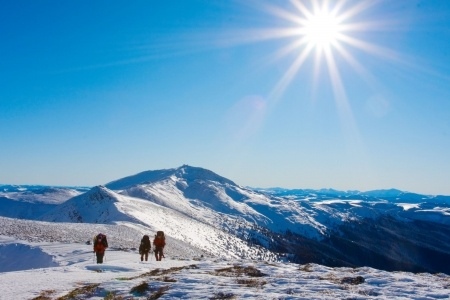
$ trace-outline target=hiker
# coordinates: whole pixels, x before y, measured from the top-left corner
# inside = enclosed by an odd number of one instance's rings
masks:
[[[148,255],[151,249],[151,243],[148,235],[144,235],[141,241],[139,248],[139,253],[141,256],[141,261],[143,261],[145,257],[145,262],[146,261],[148,261]]]
[[[100,233],[96,236],[95,236],[93,245],[93,249],[96,254],[97,260],[97,264],[102,264],[105,252],[105,250],[108,248],[108,244],[107,240],[106,235]]]
[[[165,244],[165,239],[164,232],[162,231],[157,231],[157,233],[153,241],[153,244],[155,248],[154,253],[155,251],[155,257],[157,261],[161,261],[161,260],[164,256],[163,251]]]

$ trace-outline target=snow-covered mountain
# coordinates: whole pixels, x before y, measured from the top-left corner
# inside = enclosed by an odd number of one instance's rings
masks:
[[[450,266],[441,262],[450,260],[450,197],[420,195],[392,189],[365,192],[353,191],[286,189],[279,188],[267,189],[256,189],[240,186],[232,181],[205,169],[185,165],[178,168],[144,172],[113,181],[102,186],[95,187],[60,204],[36,212],[30,219],[54,222],[76,222],[104,224],[119,224],[140,230],[140,232],[162,230],[170,237],[214,256],[275,260],[287,260],[300,263],[314,262],[334,266],[369,266],[387,270],[427,271],[450,273]],[[8,197],[9,193],[4,191],[0,196]],[[39,202],[36,207],[44,207]]]
[[[24,219],[33,219],[71,198],[87,191],[89,188],[81,187],[60,187],[38,186],[25,185],[21,186],[15,185],[0,185],[0,216]]]
[[[89,190],[89,187],[79,187],[57,186],[59,187],[36,185],[8,185],[0,184],[0,197],[6,197],[12,200],[24,202],[35,203],[59,204],[75,196],[85,192]]]
[[[190,217],[175,210],[144,199],[119,194],[103,186],[98,186],[85,193],[75,197],[54,208],[41,216],[40,220],[52,222],[86,223],[105,224],[120,224],[140,230],[142,234],[159,230],[164,230],[167,236],[187,243],[193,247],[200,249],[209,255],[228,257],[246,257],[254,259],[265,257],[275,259],[275,255],[263,248],[250,247],[245,241],[214,226],[195,220]]]

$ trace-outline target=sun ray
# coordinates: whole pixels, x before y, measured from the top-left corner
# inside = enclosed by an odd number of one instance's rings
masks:
[[[249,31],[241,32],[240,38],[248,39],[242,43],[257,41],[280,40],[285,39],[289,41],[285,46],[281,47],[271,55],[270,59],[265,59],[265,63],[293,57],[292,61],[282,73],[270,91],[268,97],[268,110],[281,100],[288,87],[293,83],[295,78],[303,68],[311,66],[311,101],[317,101],[316,93],[324,89],[323,84],[328,84],[328,81],[320,82],[322,76],[328,76],[330,86],[336,107],[342,126],[342,132],[347,138],[347,142],[354,144],[357,149],[364,150],[358,127],[346,89],[346,81],[343,75],[348,76],[348,72],[340,72],[346,65],[374,89],[381,85],[364,66],[359,59],[371,56],[379,59],[399,62],[402,58],[396,51],[368,41],[361,33],[382,31],[387,29],[398,20],[367,20],[365,16],[370,16],[370,10],[381,1],[315,0],[308,1],[298,0],[289,0],[293,9],[289,10],[271,2],[254,2],[255,8],[260,9],[280,19],[281,24],[291,23],[291,26],[265,29],[261,28],[254,32]],[[312,59],[311,64],[305,62]]]
[[[279,100],[284,91],[293,79],[305,61],[308,57],[313,48],[313,45],[307,45],[307,47],[303,49],[301,53],[291,65],[274,87],[269,95],[269,99],[275,100],[275,102]]]
[[[355,33],[356,32],[365,32],[365,33],[373,31],[389,30],[396,27],[400,22],[398,21],[384,20],[382,21],[363,21],[348,23],[342,22],[341,25],[341,31],[347,35],[351,32]]]
[[[346,43],[354,47],[373,55],[379,56],[385,59],[400,61],[400,54],[390,49],[383,47],[358,39],[352,37],[347,35],[342,35],[340,38],[341,41]]]
[[[321,51],[316,51],[314,57],[314,63],[312,81],[312,86],[311,91],[312,89],[312,95],[311,100],[315,102],[316,97],[316,93],[318,90],[319,84],[318,86],[320,76],[320,72],[322,64],[322,55]]]
[[[342,82],[340,74],[336,65],[335,60],[333,54],[329,48],[325,49],[324,50],[324,54],[329,76],[331,81],[334,95],[336,100],[339,105],[337,106],[341,106],[344,103],[346,98],[346,94],[344,86]]]
[[[363,11],[368,9],[371,7],[375,6],[379,1],[375,0],[376,1],[360,1],[356,4],[353,6],[349,8],[344,10],[340,13],[338,17],[340,21],[344,21],[350,19],[355,16],[359,14]]]
[[[339,44],[337,45],[336,46],[336,50],[353,69],[354,70],[360,75],[360,77],[364,78],[365,82],[367,82],[374,88],[375,88],[375,84],[378,80],[357,60],[350,54],[348,50],[343,47],[343,46]]]
[[[271,96],[281,97],[283,93],[314,50],[312,76],[313,91],[317,87],[323,63],[324,61],[333,86],[334,95],[340,99],[345,99],[345,86],[339,74],[339,70],[334,55],[339,55],[357,73],[370,82],[374,82],[369,73],[349,50],[348,46],[367,54],[390,60],[399,60],[400,56],[394,51],[352,36],[351,32],[364,32],[380,28],[382,24],[387,24],[386,20],[380,21],[365,21],[351,22],[351,19],[375,6],[380,1],[363,1],[350,3],[346,0],[320,0],[307,2],[300,0],[289,0],[295,10],[289,10],[276,5],[271,2],[263,4],[263,10],[285,21],[292,22],[295,26],[270,30],[262,29],[260,33],[247,35],[253,40],[284,39],[295,38],[297,42],[292,42],[278,51],[274,54],[275,60],[285,57],[298,51],[297,56],[278,81],[271,92]]]
[[[370,161],[367,150],[362,138],[347,95],[346,89],[333,54],[328,48],[325,52],[325,60],[328,68],[328,72],[332,85],[336,105],[341,125],[341,131],[344,137],[346,147],[348,152],[353,158],[358,160],[359,165],[364,169],[370,168],[369,167],[367,162]]]
[[[262,28],[258,29],[241,29],[237,34],[235,31],[223,32],[219,35],[219,38],[215,40],[215,41],[219,47],[228,47],[240,45],[251,44],[258,42],[263,42],[271,40],[282,39],[290,38],[298,35],[297,31],[293,28],[284,28],[280,29],[268,28]],[[209,37],[215,35],[217,36],[217,33],[212,33],[208,35],[204,36],[198,39],[208,44]]]
[[[306,19],[311,18],[313,15],[309,9],[304,5],[305,4],[299,1],[301,0],[291,0],[291,2],[300,13],[306,17]]]
[[[345,48],[340,45],[337,45],[336,48],[337,51],[354,70],[361,76],[368,79],[370,76],[371,78],[370,74],[363,65],[352,56]]]
[[[300,39],[293,42],[292,42],[281,48],[273,55],[274,58],[278,60],[291,54],[298,51],[299,47],[303,47],[302,46],[307,44],[307,43],[306,39]]]
[[[290,21],[294,23],[298,23],[302,18],[298,15],[284,9],[278,6],[266,3],[263,4],[257,5],[273,15],[285,20]]]
[[[333,54],[330,49],[326,49],[325,54],[325,59],[327,64],[328,70],[333,89],[334,97],[341,122],[343,125],[343,132],[347,139],[347,144],[352,145],[361,149],[363,148],[357,124],[354,117],[351,107],[349,103],[345,87],[343,83],[342,78],[340,74],[339,69],[336,64]]]

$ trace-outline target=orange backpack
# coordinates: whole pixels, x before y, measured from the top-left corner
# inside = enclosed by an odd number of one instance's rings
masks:
[[[107,236],[101,233],[94,237],[94,250],[97,252],[104,252],[105,249],[108,248]]]
[[[164,247],[165,245],[165,239],[164,232],[162,231],[157,231],[157,235],[156,233],[153,243],[156,247]]]

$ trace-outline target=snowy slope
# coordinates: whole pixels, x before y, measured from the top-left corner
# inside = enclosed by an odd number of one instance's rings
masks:
[[[8,185],[0,184],[0,197],[3,196],[7,197],[13,200],[26,202],[35,203],[59,204],[75,196],[85,192],[90,189],[87,187],[58,187],[35,185]]]
[[[230,227],[238,220],[244,223],[249,222],[268,229],[277,233],[283,233],[287,230],[310,238],[321,239],[342,223],[363,218],[369,218],[373,219],[386,214],[400,219],[421,220],[449,224],[448,211],[450,203],[442,202],[445,197],[441,197],[440,203],[444,205],[440,207],[436,205],[430,207],[438,198],[399,191],[394,189],[365,192],[343,192],[327,189],[317,191],[309,190],[294,190],[276,189],[256,190],[245,188],[210,171],[200,168],[185,165],[178,168],[165,170],[144,172],[106,184],[108,188],[114,189],[123,194],[148,200],[173,209],[185,214],[195,219],[215,226]],[[406,206],[405,204],[418,204],[414,206]],[[412,197],[408,203],[408,195]]]
[[[25,219],[36,219],[41,215],[69,199],[85,192],[88,189],[80,187],[50,187],[46,186],[14,185],[0,185],[0,216]]]
[[[22,220],[0,217],[0,235],[12,239],[19,240],[37,245],[45,244],[51,242],[78,244],[79,249],[92,249],[92,245],[86,245],[86,243],[91,242],[94,236],[99,233],[103,233],[107,235],[110,249],[120,249],[126,251],[135,251],[139,246],[140,240],[144,234],[151,234],[155,232],[147,227],[143,226],[124,224],[115,225],[80,223],[62,223]],[[194,246],[167,235],[166,238],[167,243],[165,253],[167,257],[189,258],[208,254]]]
[[[68,222],[91,223],[107,223],[105,224],[121,221],[128,221],[132,222],[137,221],[118,210],[116,205],[120,200],[120,196],[102,186],[96,186],[87,192],[70,199],[40,217],[39,219],[54,222]]]
[[[325,263],[329,265],[356,266],[367,265],[390,270],[405,270],[445,272],[450,273],[450,269],[438,262],[443,259],[450,259],[450,231],[446,226],[450,221],[448,213],[450,206],[442,196],[439,205],[433,203],[436,197],[403,192],[395,189],[375,191],[364,193],[356,191],[343,192],[327,189],[317,191],[309,190],[256,190],[239,186],[233,182],[204,169],[184,165],[178,168],[160,171],[145,172],[105,185],[111,188],[116,188],[119,193],[148,200],[177,211],[193,219],[227,231],[253,244],[262,246],[272,251],[286,254],[290,261],[303,262],[313,261]]]
[[[403,270],[421,272],[444,272],[450,275],[450,266],[440,262],[450,260],[450,203],[447,196],[429,196],[403,192],[395,189],[364,192],[327,189],[318,190],[256,189],[239,186],[234,182],[205,169],[185,165],[178,168],[143,172],[114,181],[103,186],[95,187],[56,206],[42,215],[39,219],[53,222],[118,224],[143,232],[162,230],[175,241],[199,249],[206,254],[224,258],[239,257],[255,259],[280,260],[302,263],[313,262],[334,266],[370,266],[386,270]],[[4,192],[3,196],[8,197],[8,192]]]
[[[189,244],[193,247],[201,249],[206,253],[220,257],[246,257],[256,259],[263,257],[275,259],[275,256],[265,249],[252,247],[237,237],[213,226],[200,222],[177,211],[146,200],[118,194],[102,186],[96,186],[86,193],[73,198],[67,201],[41,217],[41,220],[53,222],[66,222],[120,224],[133,228],[145,228],[153,233],[163,229],[166,235]]]
[[[194,181],[200,179],[205,181],[209,181],[216,182],[223,184],[234,185],[234,183],[230,180],[218,175],[211,171],[206,169],[184,165],[178,168],[166,169],[160,170],[146,171],[133,175],[122,178],[109,183],[106,186],[111,189],[116,190],[126,189],[135,185],[156,182],[173,176],[184,179],[188,181]]]
[[[116,250],[107,250],[105,263],[101,265],[94,264],[90,246],[81,244],[54,242],[31,242],[0,236],[0,266],[4,266],[6,256],[9,261],[14,261],[20,270],[0,270],[0,299],[134,299],[331,299],[449,299],[450,276],[442,274],[395,272],[388,272],[370,268],[331,268],[316,264],[270,263],[236,259],[231,261],[197,257],[182,260],[169,257],[160,262],[152,260],[141,263],[136,252]]]
[[[200,207],[209,209],[207,214],[214,212],[224,213],[230,215],[240,215],[251,221],[266,221],[263,215],[259,214],[244,203],[240,202],[245,196],[235,190],[237,185],[231,181],[220,176],[206,169],[191,167],[185,165],[177,169],[161,170],[159,174],[157,171],[145,172],[106,184],[108,188],[116,190],[121,190],[123,194],[150,200],[181,212],[196,210]]]
[[[183,165],[176,169],[162,170],[158,177],[156,172],[142,173],[106,184],[108,188],[115,189],[122,194],[149,200],[164,206],[169,207],[197,220],[216,226],[233,228],[236,222],[241,223],[246,227],[250,227],[249,222],[276,232],[284,232],[289,229],[302,234],[318,237],[325,227],[309,217],[307,212],[295,202],[289,202],[284,199],[272,197],[237,185],[233,182],[205,169]]]

